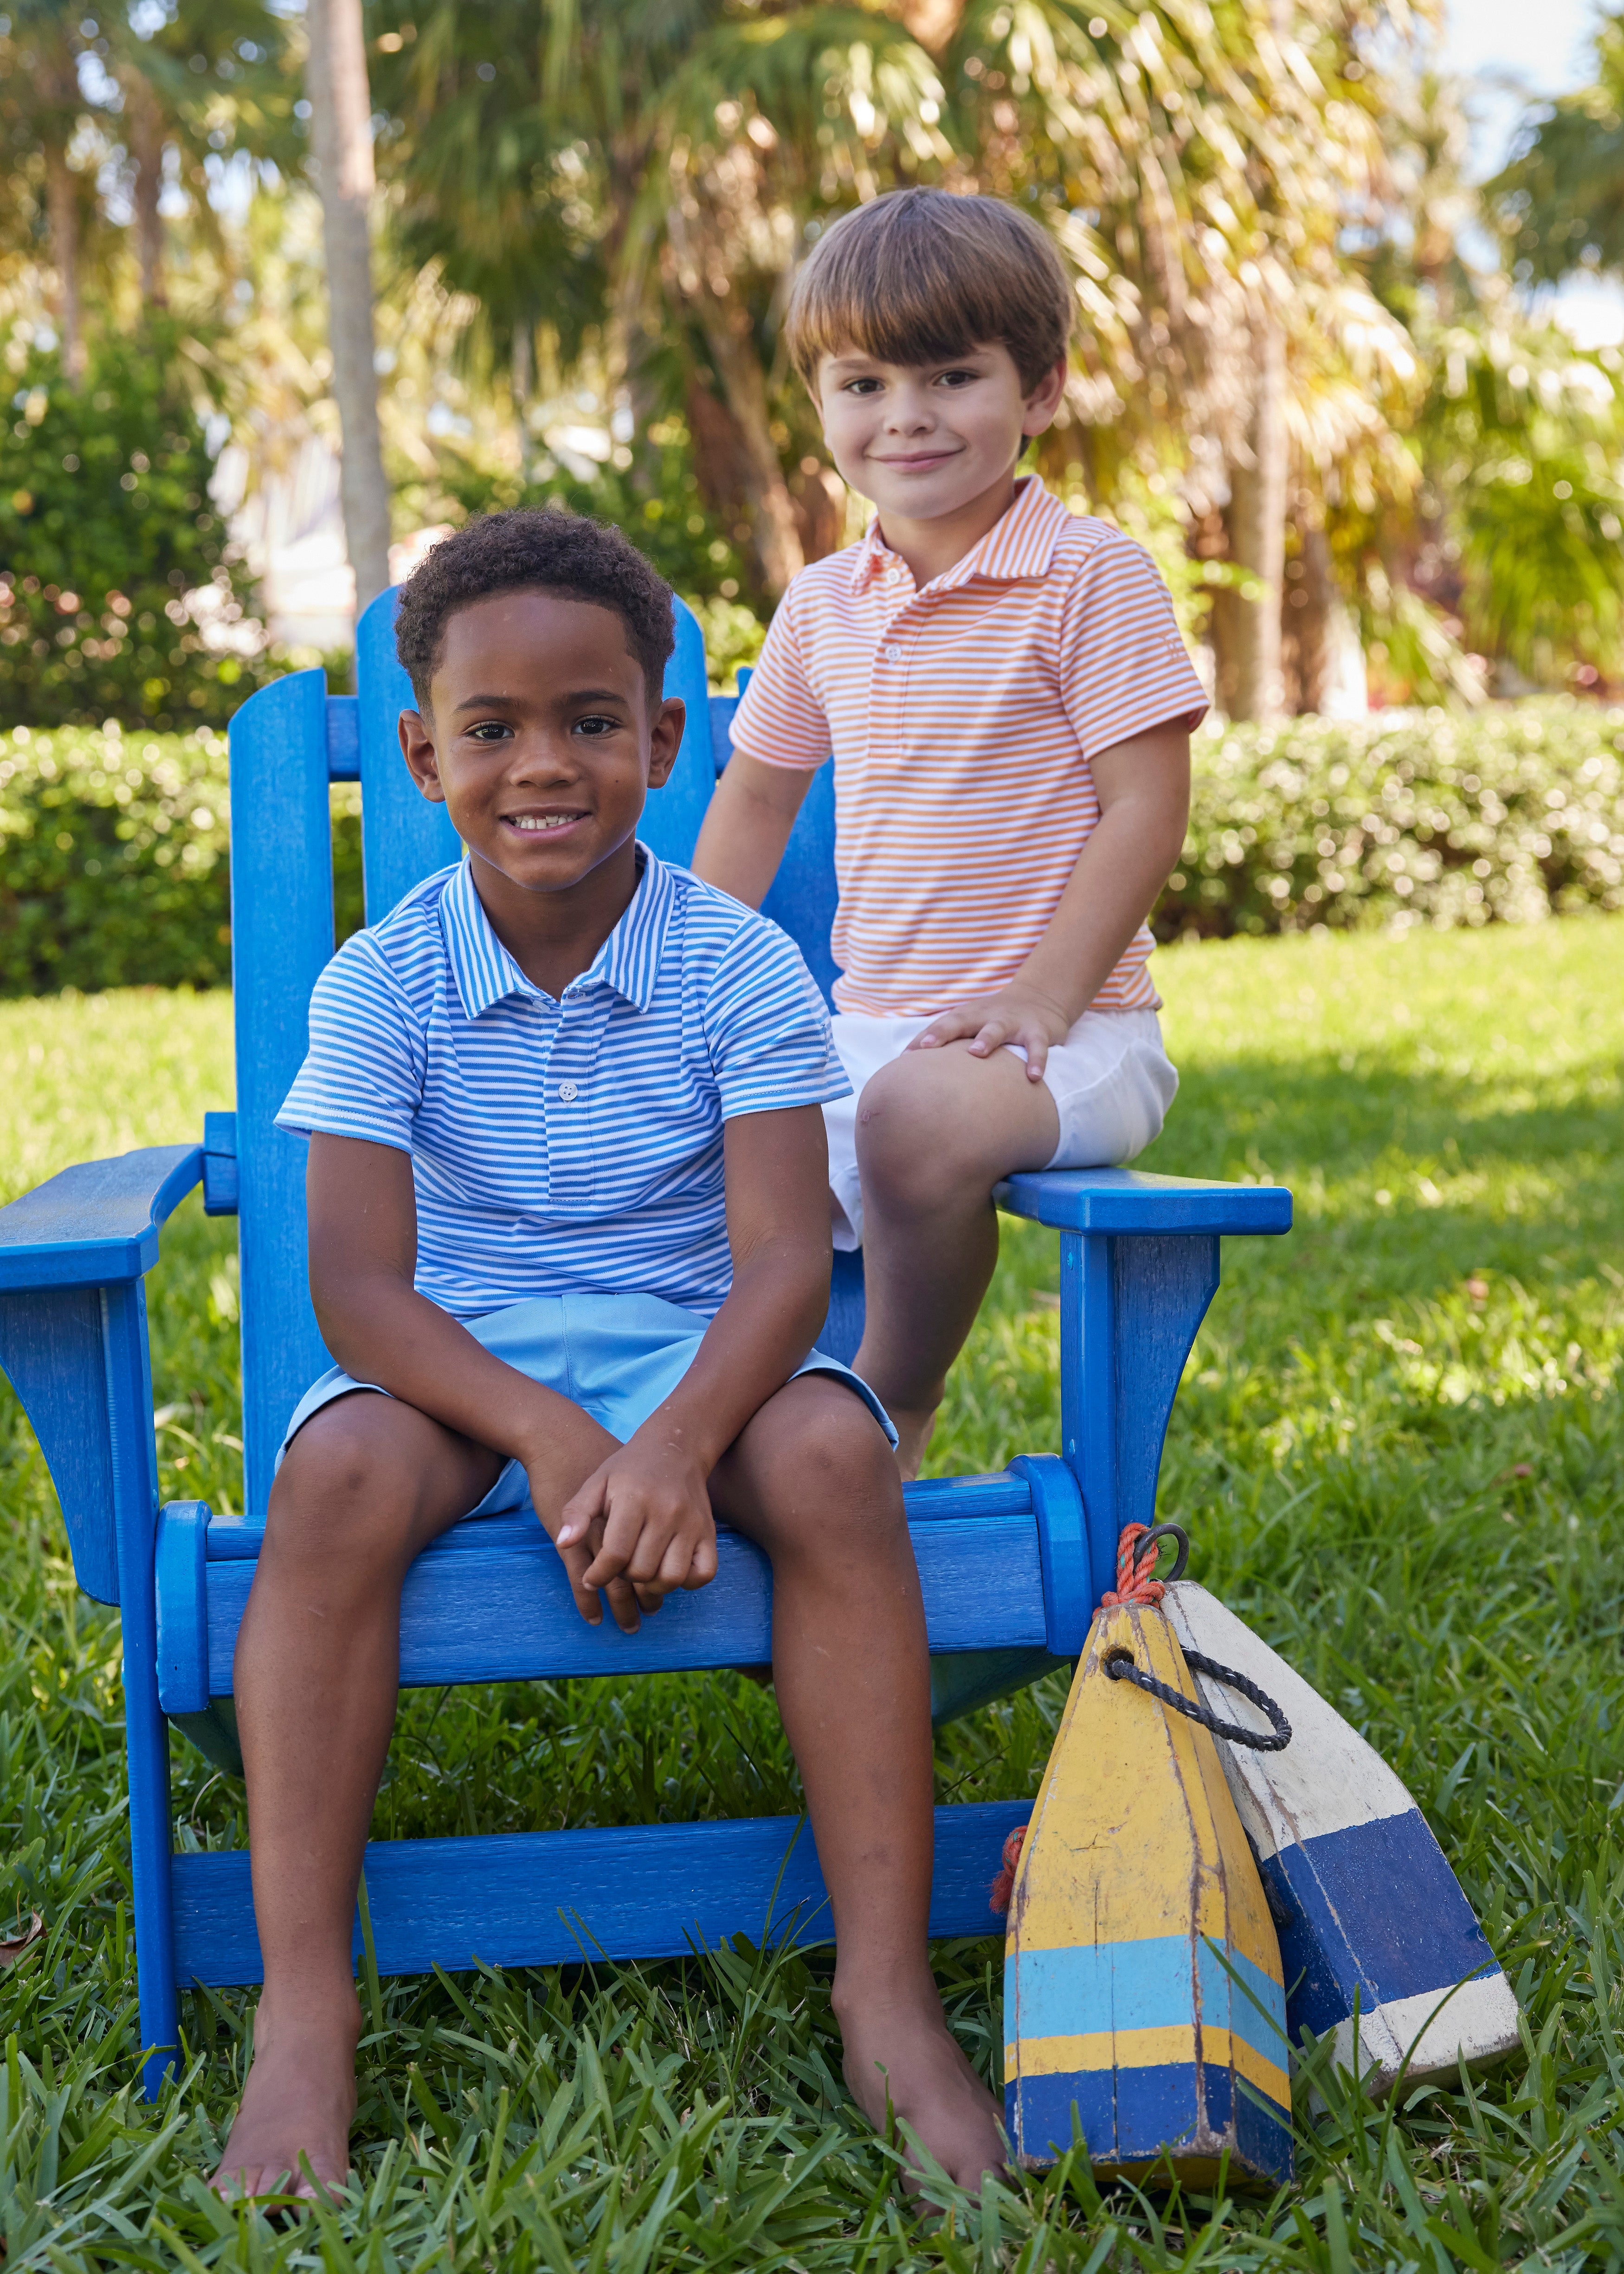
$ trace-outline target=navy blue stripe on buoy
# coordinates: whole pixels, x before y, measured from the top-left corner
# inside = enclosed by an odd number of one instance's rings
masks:
[[[1466,1898],[1418,1809],[1308,1839],[1262,1861],[1263,1872],[1292,1918],[1278,1928],[1292,2042],[1304,2026],[1321,2035],[1352,2014],[1356,1994],[1365,2014],[1388,2001],[1446,1992],[1468,1977],[1498,1971],[1497,1962]]]
[[[1090,2156],[1094,2162],[1153,2163],[1165,2152],[1189,2154],[1192,2142],[1192,2112],[1197,2103],[1193,2065],[1171,2064],[1135,2069],[1109,2069],[1022,2078],[1019,2088],[1020,2152],[1027,2156],[1063,2155],[1072,2144],[1079,2125]],[[1283,2180],[1292,2172],[1289,2128],[1243,2088],[1235,2095],[1229,2069],[1214,2066],[1203,2070],[1207,2129],[1221,2138],[1235,2117],[1237,2146],[1252,2167]],[[1011,2133],[1016,2123],[1015,2093],[1011,2090],[1009,2116]]]

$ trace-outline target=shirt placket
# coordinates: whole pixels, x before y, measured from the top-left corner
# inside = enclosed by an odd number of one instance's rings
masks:
[[[572,983],[561,999],[545,1073],[545,1091],[551,1205],[556,1212],[569,1214],[585,1209],[590,1203],[592,1190],[591,1126],[593,1083],[598,1069],[599,1046],[609,1008],[608,990],[598,985],[583,987]]]
[[[905,568],[895,572],[884,571],[880,578],[879,606],[882,626],[871,680],[869,711],[871,750],[891,753],[901,747],[904,697],[914,611],[918,595]]]
[[[540,1204],[545,1210],[553,1205],[557,1188],[554,1160],[552,1063],[560,1029],[560,1007],[549,998],[538,991],[521,996],[516,1007],[530,1023],[532,1044],[539,1058],[541,1157],[539,1164]]]

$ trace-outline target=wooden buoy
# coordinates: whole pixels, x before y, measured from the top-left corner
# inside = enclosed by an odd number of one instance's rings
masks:
[[[1006,2120],[1015,2155],[1025,2169],[1049,2165],[1081,2135],[1097,2173],[1154,2177],[1157,2165],[1193,2187],[1211,2186],[1226,2156],[1231,2180],[1279,2183],[1292,2172],[1286,2013],[1280,1951],[1265,1895],[1213,1738],[1205,1728],[1106,1670],[1109,1657],[1125,1649],[1139,1668],[1193,1700],[1199,1696],[1174,1632],[1159,1608],[1124,1603],[1096,1614],[1022,1848],[1010,1904],[1005,1969]]]
[[[1518,2045],[1518,2003],[1460,1886],[1409,1790],[1377,1753],[1315,1690],[1203,1587],[1188,1580],[1167,1586],[1164,1605],[1184,1646],[1239,1670],[1281,1704],[1294,1730],[1290,1747],[1276,1753],[1219,1744],[1222,1766],[1267,1880],[1288,1984],[1287,2022],[1294,2049],[1304,2027],[1334,2037],[1337,2065],[1349,2067],[1356,2065],[1373,2090],[1384,2090],[1402,2074],[1417,2081],[1496,2061]],[[1225,1718],[1246,1721],[1246,1706],[1199,1675],[1207,1703]]]

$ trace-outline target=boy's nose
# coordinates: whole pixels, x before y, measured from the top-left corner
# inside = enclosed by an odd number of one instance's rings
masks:
[[[521,744],[507,767],[508,780],[532,784],[544,781],[553,784],[578,779],[581,769],[568,745],[560,746],[548,738]]]
[[[932,407],[923,397],[900,396],[893,399],[887,423],[891,431],[914,434],[934,424]]]

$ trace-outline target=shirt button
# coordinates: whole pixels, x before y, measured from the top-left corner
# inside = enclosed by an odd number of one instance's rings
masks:
[[[884,649],[884,657],[887,661],[894,663],[902,659],[902,650],[899,645],[891,644]]]
[[[559,1097],[564,1103],[568,1103],[575,1102],[578,1095],[578,1085],[574,1080],[564,1080],[559,1085]]]

